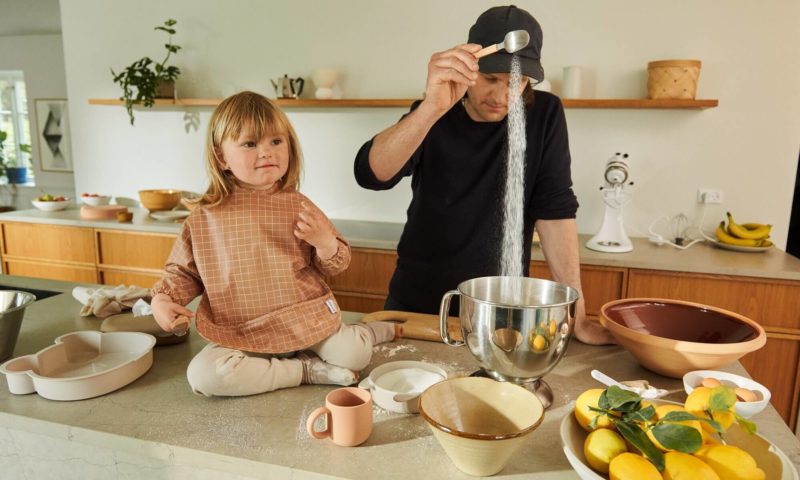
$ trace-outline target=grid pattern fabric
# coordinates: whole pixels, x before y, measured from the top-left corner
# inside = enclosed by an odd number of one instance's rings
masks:
[[[348,268],[351,256],[349,244],[336,232],[339,243],[338,251],[333,257],[324,261],[319,258],[311,245],[296,238],[293,232],[301,208],[300,201],[312,202],[298,192],[274,192],[247,189],[237,186],[229,197],[216,207],[197,207],[185,221],[165,267],[166,273],[152,289],[152,295],[164,293],[176,303],[186,305],[198,295],[202,296],[196,315],[197,330],[204,338],[223,346],[251,352],[280,353],[302,350],[323,340],[336,331],[341,323],[341,314],[330,289],[324,281],[324,275],[335,275]]]

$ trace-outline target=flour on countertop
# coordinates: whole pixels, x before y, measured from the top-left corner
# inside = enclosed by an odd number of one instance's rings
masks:
[[[386,353],[385,357],[392,357],[401,351],[414,352],[418,350],[413,345],[407,344],[394,344],[390,345],[382,344],[374,347],[374,352]]]

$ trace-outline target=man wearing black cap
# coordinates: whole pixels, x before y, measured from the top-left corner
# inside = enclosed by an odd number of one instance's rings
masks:
[[[354,171],[357,182],[364,188],[382,190],[394,187],[402,178],[411,174],[413,197],[407,211],[408,218],[398,246],[398,262],[390,284],[385,309],[437,313],[443,294],[468,279],[499,274],[505,168],[511,55],[503,50],[476,60],[475,54],[484,46],[501,43],[508,32],[525,29],[530,35],[528,46],[517,52],[523,77],[520,88],[525,104],[527,143],[524,188],[524,234],[522,270],[527,275],[534,225],[539,234],[546,260],[555,280],[581,290],[576,220],[577,200],[571,188],[570,158],[566,122],[560,99],[546,92],[533,92],[531,83],[545,79],[540,60],[543,33],[537,21],[527,12],[514,6],[494,7],[481,14],[469,32],[468,43],[434,54],[429,61],[425,98],[412,104],[411,111],[398,122],[365,143],[356,156]],[[582,297],[577,306],[575,334],[580,341],[597,344],[612,343],[610,335],[597,323],[586,318]]]

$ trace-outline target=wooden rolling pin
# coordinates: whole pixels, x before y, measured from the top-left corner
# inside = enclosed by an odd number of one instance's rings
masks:
[[[408,338],[422,340],[441,342],[443,341],[440,334],[440,319],[438,315],[426,314],[401,311],[378,311],[366,314],[362,319],[364,323],[375,321],[391,321],[403,324],[403,337]],[[452,340],[461,340],[462,336],[459,317],[448,317],[448,331]]]

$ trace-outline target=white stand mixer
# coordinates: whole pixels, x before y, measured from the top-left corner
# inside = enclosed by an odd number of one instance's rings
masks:
[[[604,217],[599,232],[586,243],[586,247],[592,250],[613,253],[620,253],[632,251],[634,246],[624,231],[623,216],[623,207],[631,201],[631,195],[624,190],[629,177],[628,154],[617,153],[607,161],[604,175],[605,185],[600,187],[605,205]],[[627,184],[632,185],[633,181]]]

